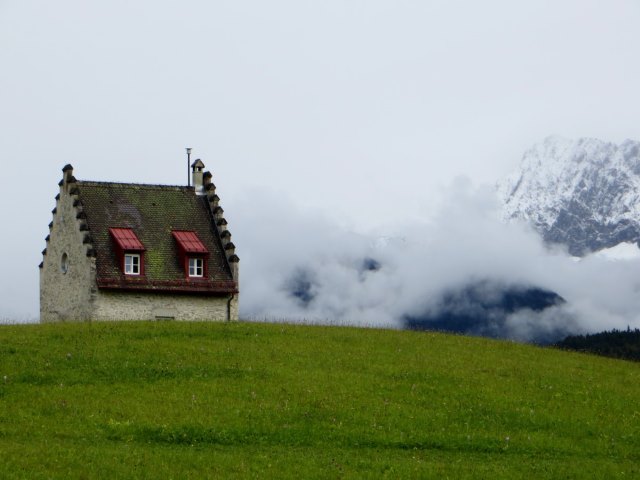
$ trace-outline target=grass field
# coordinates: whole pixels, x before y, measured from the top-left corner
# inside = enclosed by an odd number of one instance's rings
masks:
[[[640,364],[491,340],[430,333],[246,323],[223,324],[207,323],[121,323],[0,326],[0,478],[490,478],[640,478]]]

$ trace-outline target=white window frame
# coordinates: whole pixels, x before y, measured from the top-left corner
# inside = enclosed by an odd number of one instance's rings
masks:
[[[204,259],[199,257],[189,257],[188,262],[188,266],[189,270],[188,273],[189,277],[204,277]]]
[[[140,254],[130,254],[128,253],[124,255],[124,273],[127,275],[141,275],[141,261]]]

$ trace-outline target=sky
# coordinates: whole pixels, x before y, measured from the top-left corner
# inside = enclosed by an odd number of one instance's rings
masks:
[[[640,138],[640,29],[640,3],[631,0],[489,1],[328,0],[318,1],[113,1],[109,2],[0,0],[0,148],[3,172],[0,207],[4,225],[0,251],[7,274],[0,277],[0,319],[15,321],[38,320],[38,271],[62,167],[70,162],[78,179],[170,184],[186,184],[186,146],[211,169],[241,261],[244,313],[249,316],[298,314],[285,300],[269,307],[264,300],[267,276],[294,255],[273,255],[264,228],[278,227],[303,263],[316,255],[337,259],[344,245],[354,250],[371,248],[379,237],[418,238],[412,259],[425,257],[424,237],[435,237],[461,195],[476,199],[459,215],[461,228],[485,214],[471,206],[489,205],[485,189],[517,166],[525,150],[552,133],[570,138],[593,137],[615,142]],[[362,310],[352,304],[358,290],[341,306],[316,312],[320,316],[348,310],[353,318],[376,311],[384,324],[394,319],[372,305]],[[448,252],[447,263],[474,262],[444,241],[428,246],[437,258]],[[402,270],[398,290],[408,295],[406,285],[429,284],[430,277]],[[533,255],[519,234],[508,232],[515,257]],[[391,286],[384,283],[364,296],[372,298]],[[636,319],[611,313],[615,324]],[[496,234],[487,232],[487,250]],[[477,235],[470,230],[457,235]]]

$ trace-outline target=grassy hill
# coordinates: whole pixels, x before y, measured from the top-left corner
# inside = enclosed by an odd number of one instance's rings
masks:
[[[141,322],[125,323],[0,326],[0,478],[597,478],[638,478],[640,474],[640,364],[484,339],[430,333],[243,323],[227,324]]]

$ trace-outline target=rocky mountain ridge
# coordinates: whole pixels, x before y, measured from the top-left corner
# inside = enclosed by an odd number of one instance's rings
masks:
[[[637,243],[640,239],[640,142],[627,140],[618,145],[591,138],[571,140],[552,135],[529,149],[524,155],[519,169],[498,183],[497,190],[504,206],[503,215],[505,220],[523,220],[531,223],[547,242],[565,244],[572,255],[580,256],[625,242]]]

